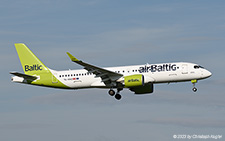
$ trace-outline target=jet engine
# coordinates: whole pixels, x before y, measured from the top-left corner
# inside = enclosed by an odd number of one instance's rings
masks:
[[[144,84],[144,76],[141,74],[135,74],[137,75],[133,75],[125,76],[124,79],[124,86],[128,88],[136,86],[143,86]]]
[[[152,93],[153,91],[153,85],[154,79],[148,76],[147,76],[140,74],[134,74],[136,75],[125,76],[124,79],[124,87],[129,88],[130,88],[131,91],[135,92],[135,94],[143,94]]]
[[[139,86],[133,87],[130,88],[131,91],[135,92],[135,94],[146,94],[153,93],[154,89],[153,83],[148,83],[143,86]]]

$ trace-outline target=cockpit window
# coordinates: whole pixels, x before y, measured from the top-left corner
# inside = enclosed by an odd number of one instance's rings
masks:
[[[199,69],[199,66],[195,65],[194,67],[195,69]]]
[[[195,65],[194,68],[196,69],[203,68],[205,68],[199,65]]]

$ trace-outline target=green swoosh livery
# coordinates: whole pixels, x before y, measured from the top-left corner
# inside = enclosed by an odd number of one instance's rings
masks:
[[[53,74],[52,71],[43,64],[31,51],[26,45],[21,43],[14,44],[17,51],[21,64],[23,68],[24,73],[29,76],[34,76],[37,78],[35,79],[24,79],[25,83],[36,85],[39,85],[48,87],[65,88],[69,88],[69,87],[60,82]]]

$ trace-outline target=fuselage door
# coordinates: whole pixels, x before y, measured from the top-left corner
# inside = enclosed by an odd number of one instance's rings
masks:
[[[182,64],[182,74],[188,74],[188,65],[186,64]]]

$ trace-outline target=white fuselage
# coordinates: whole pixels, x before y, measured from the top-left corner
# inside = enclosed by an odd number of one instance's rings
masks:
[[[196,64],[183,62],[177,62],[179,63],[174,63],[152,64],[139,65],[129,66],[113,67],[103,68],[111,71],[122,74],[123,76],[127,76],[137,74],[143,74],[146,79],[145,81],[148,83],[163,83],[178,82],[194,80],[198,80],[210,77],[211,73],[207,70],[200,66]],[[88,71],[84,69],[80,69],[78,70],[58,71],[50,70],[57,79],[54,80],[54,77],[52,80],[53,83],[57,83],[58,80],[64,84],[65,85],[73,89],[88,88],[109,88],[110,86],[105,85],[100,77],[96,77],[96,75],[88,72]],[[117,81],[119,81],[123,79],[122,77],[121,79]]]

